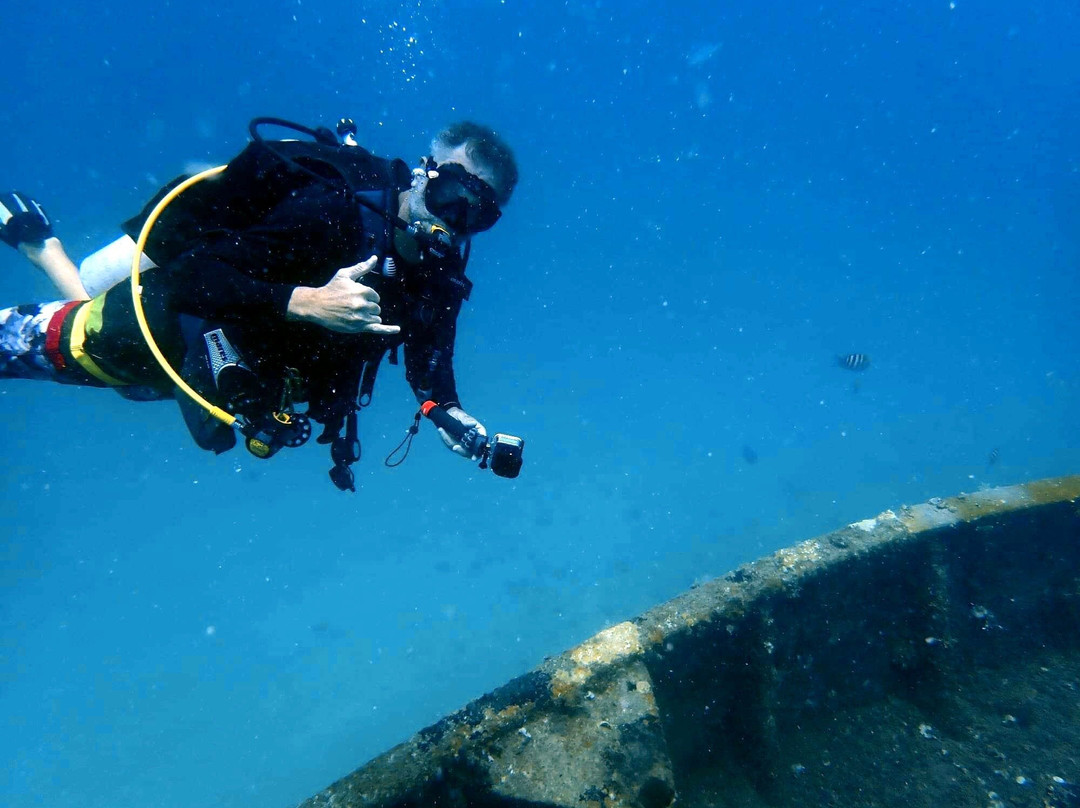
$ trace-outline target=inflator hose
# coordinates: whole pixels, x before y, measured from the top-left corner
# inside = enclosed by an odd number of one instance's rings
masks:
[[[144,340],[159,365],[179,389],[216,419],[228,426],[238,428],[242,426],[237,417],[214,405],[189,386],[171,366],[154,339],[147,323],[141,298],[142,288],[140,282],[140,261],[152,228],[159,217],[169,204],[188,188],[201,181],[221,173],[227,166],[223,165],[202,171],[185,180],[167,193],[153,209],[141,228],[132,261],[131,278],[132,297],[135,316]]]

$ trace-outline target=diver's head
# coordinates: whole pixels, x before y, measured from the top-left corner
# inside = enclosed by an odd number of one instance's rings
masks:
[[[512,151],[503,139],[491,128],[469,121],[463,121],[451,125],[439,133],[431,142],[431,157],[439,164],[458,164],[471,174],[481,179],[494,191],[496,204],[501,208],[507,204],[518,182],[518,168]]]
[[[438,134],[431,143],[431,156],[423,158],[418,168],[414,169],[411,188],[402,194],[399,215],[422,233],[446,233],[452,240],[462,240],[492,227],[498,220],[518,181],[518,170],[511,150],[492,129],[470,122],[462,122],[452,125]],[[413,245],[399,243],[399,251],[408,261]]]

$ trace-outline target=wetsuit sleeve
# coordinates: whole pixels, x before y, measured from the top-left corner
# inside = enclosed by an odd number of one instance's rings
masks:
[[[199,247],[186,253],[170,266],[167,284],[172,310],[216,321],[249,321],[253,318],[284,319],[295,285],[261,281],[240,271],[228,262]]]
[[[218,232],[210,234],[168,265],[168,288],[172,309],[215,321],[248,321],[258,318],[280,321],[286,317],[289,300],[296,286],[320,286],[326,283],[338,268],[355,262],[359,249],[362,229],[352,206],[344,205],[342,197],[331,189],[318,186],[283,199],[260,223],[240,231]]]
[[[443,309],[435,316],[430,326],[407,333],[404,345],[404,356],[407,381],[420,403],[430,398],[445,407],[460,405],[453,368],[453,358],[457,317],[461,307],[461,300]]]

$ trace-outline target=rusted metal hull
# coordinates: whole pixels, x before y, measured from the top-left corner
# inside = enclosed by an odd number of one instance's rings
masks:
[[[691,806],[1051,806],[1080,808],[1080,690],[1080,475],[985,491],[893,511],[777,552],[609,629],[453,714],[338,781],[302,806],[525,805],[588,808]]]

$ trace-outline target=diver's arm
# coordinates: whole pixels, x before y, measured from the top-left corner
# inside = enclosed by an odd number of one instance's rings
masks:
[[[339,333],[397,334],[401,328],[381,323],[378,293],[356,280],[374,268],[375,259],[338,270],[326,285],[311,287],[261,281],[235,269],[225,262],[211,257],[186,254],[168,270],[171,307],[179,312],[221,322],[282,321],[308,322]]]
[[[456,328],[456,317],[460,302],[455,309],[448,312],[436,328],[426,332],[426,338],[418,340],[405,340],[405,359],[407,379],[420,402],[431,399],[440,405],[467,429],[474,428],[482,435],[487,436],[486,429],[482,423],[462,409],[458,397],[453,368],[453,351]],[[438,433],[445,446],[454,453],[465,459],[476,460],[475,456],[440,426]]]
[[[160,278],[168,288],[170,307],[175,311],[210,320],[225,322],[250,322],[258,319],[281,322],[286,318],[290,299],[295,288],[292,284],[274,283],[260,280],[238,270],[225,261],[197,248],[181,256],[162,271],[165,276]]]
[[[404,357],[406,378],[419,402],[431,399],[445,407],[460,407],[453,366],[454,345],[456,334],[456,319],[460,306],[460,302],[429,327],[408,333],[404,343]]]
[[[473,428],[486,437],[487,432],[483,424],[463,410],[458,399],[453,367],[453,356],[456,333],[456,320],[463,300],[459,299],[454,303],[446,307],[430,326],[417,332],[408,333],[404,342],[405,352],[406,378],[420,403],[430,399],[442,406],[447,412],[467,429]],[[478,459],[444,429],[440,427],[438,433],[445,446],[460,457],[472,460]]]
[[[349,333],[397,334],[400,330],[399,326],[381,324],[379,296],[375,290],[359,282],[361,278],[373,269],[378,261],[374,255],[364,262],[338,270],[328,283],[321,287],[296,286],[288,299],[286,319],[290,320],[313,323],[335,332]]]
[[[174,308],[209,319],[232,321],[260,318],[311,323],[339,333],[397,334],[400,328],[381,324],[378,293],[358,280],[373,269],[377,261],[374,256],[361,263],[332,271],[325,267],[327,262],[351,257],[363,239],[354,206],[343,205],[341,197],[331,189],[316,186],[282,200],[260,223],[226,236],[215,232],[206,244],[195,247],[171,266],[180,278],[172,289]],[[303,262],[302,256],[311,256],[311,264]]]

